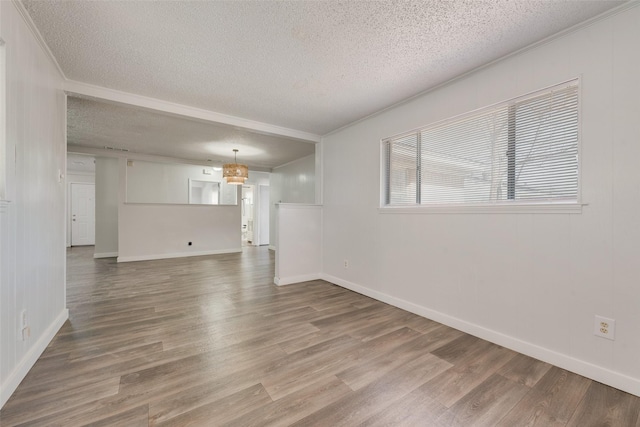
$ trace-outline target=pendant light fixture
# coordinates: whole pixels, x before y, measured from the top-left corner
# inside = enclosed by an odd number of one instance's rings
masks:
[[[223,167],[223,176],[226,180],[226,184],[240,185],[244,184],[248,177],[248,166],[243,164],[237,164],[237,155],[238,149],[233,149],[234,155],[234,163],[224,164]]]

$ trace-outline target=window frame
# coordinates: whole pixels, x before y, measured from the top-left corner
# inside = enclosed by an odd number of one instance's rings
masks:
[[[582,119],[582,77],[578,76],[564,81],[541,88],[513,98],[507,99],[460,114],[384,138],[380,140],[380,188],[379,213],[385,213],[437,214],[444,213],[462,214],[467,213],[582,213],[582,207],[588,205],[582,201]],[[445,125],[449,122],[456,122],[475,115],[484,110],[496,109],[502,106],[514,105],[547,91],[564,86],[569,86],[573,84],[577,85],[577,112],[578,116],[577,131],[578,135],[577,146],[578,157],[577,162],[577,170],[578,174],[576,200],[513,200],[464,203],[453,203],[392,205],[386,204],[388,197],[387,175],[386,175],[388,158],[386,144],[389,140],[401,138],[421,131],[428,128]],[[419,203],[419,195],[417,199]]]

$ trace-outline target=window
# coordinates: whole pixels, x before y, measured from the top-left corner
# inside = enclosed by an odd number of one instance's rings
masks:
[[[383,141],[384,173],[383,205],[387,206],[444,205],[578,202],[578,81],[574,80],[536,93],[485,108]]]

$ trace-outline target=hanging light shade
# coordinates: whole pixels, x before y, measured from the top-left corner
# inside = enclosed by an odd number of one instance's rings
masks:
[[[248,166],[243,164],[237,164],[237,155],[238,149],[234,149],[234,163],[224,164],[223,167],[223,176],[226,180],[226,184],[242,185],[247,180],[248,176]]]

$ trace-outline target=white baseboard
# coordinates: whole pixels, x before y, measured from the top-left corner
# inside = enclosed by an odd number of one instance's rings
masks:
[[[321,278],[321,273],[315,273],[309,274],[296,276],[284,277],[274,277],[274,283],[279,286],[287,285],[292,284],[313,280],[317,280]]]
[[[271,250],[276,251],[276,249],[275,245],[269,245],[268,249]]]
[[[117,261],[118,263],[123,262],[144,261],[148,260],[152,260],[187,257],[200,256],[242,252],[242,248],[234,248],[232,249],[226,249],[209,251],[187,252],[174,253],[158,254],[144,255],[138,256],[118,256]]]
[[[44,332],[40,337],[28,351],[22,359],[0,386],[0,409],[4,405],[33,366],[55,336],[58,331],[69,317],[69,311],[65,308]]]
[[[93,259],[105,258],[109,258],[116,257],[118,256],[118,252],[108,252],[104,253],[94,253]]]
[[[540,346],[481,326],[416,304],[327,274],[322,273],[321,279],[356,292],[443,324],[499,345],[559,367],[629,393],[640,397],[640,380],[606,368]]]

